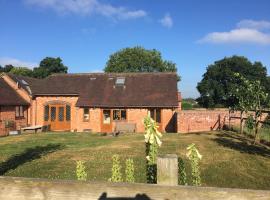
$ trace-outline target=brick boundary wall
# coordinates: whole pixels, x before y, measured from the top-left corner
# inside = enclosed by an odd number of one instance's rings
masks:
[[[182,110],[177,113],[177,132],[180,133],[198,132],[207,131],[217,130],[224,127],[225,125],[229,126],[230,125],[239,125],[240,123],[240,113],[239,111],[231,113],[230,116],[230,121],[229,118],[229,110],[227,109],[222,109],[208,110],[204,109],[206,110]],[[261,122],[265,119],[268,114],[269,113],[263,113],[263,114],[260,120]],[[244,118],[245,118],[250,114],[244,114]]]

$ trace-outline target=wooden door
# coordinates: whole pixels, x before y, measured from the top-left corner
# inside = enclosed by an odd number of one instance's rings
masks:
[[[103,109],[101,113],[101,132],[105,132],[108,133],[112,132],[112,113],[110,109]]]
[[[52,131],[69,131],[70,129],[70,107],[69,105],[61,104],[56,104],[52,105],[49,105],[49,121],[48,119]]]

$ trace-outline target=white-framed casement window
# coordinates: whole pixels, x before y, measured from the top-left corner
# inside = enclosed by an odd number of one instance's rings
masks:
[[[22,106],[16,106],[15,109],[15,117],[18,118],[23,118],[24,116],[24,107]]]
[[[84,122],[88,122],[90,119],[90,112],[89,108],[83,108],[83,120]]]

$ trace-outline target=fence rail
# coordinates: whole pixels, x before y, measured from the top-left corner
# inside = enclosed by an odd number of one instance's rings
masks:
[[[232,189],[220,188],[200,187],[178,186],[166,186],[146,184],[109,183],[107,182],[90,182],[68,181],[61,180],[55,181],[43,179],[17,178],[13,177],[0,177],[0,200],[55,200],[53,199],[61,200],[108,200],[124,199],[128,200],[137,199],[146,200],[150,199],[163,200],[165,199],[170,200],[214,200],[218,199],[227,200],[270,200],[270,191],[256,190]]]

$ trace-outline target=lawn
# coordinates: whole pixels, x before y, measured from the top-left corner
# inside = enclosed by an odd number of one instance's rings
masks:
[[[120,154],[123,165],[126,158],[133,158],[135,163],[136,182],[145,182],[145,151],[144,138],[142,134],[122,135],[118,137],[106,136],[101,136],[96,134],[84,133],[40,133],[32,135],[30,134],[0,138],[0,175],[11,176],[17,176],[56,179],[76,179],[75,169],[77,160],[82,160],[86,161],[87,172],[89,180],[96,180],[107,181],[111,174],[111,158],[113,154]],[[232,132],[213,132],[209,133],[185,134],[164,134],[162,147],[160,151],[161,154],[176,153],[185,160],[188,176],[190,175],[190,167],[185,155],[187,145],[194,142],[203,156],[201,163],[201,170],[203,186],[211,186],[237,188],[266,189],[270,190],[270,149],[264,146],[253,146],[249,140],[243,138]]]

